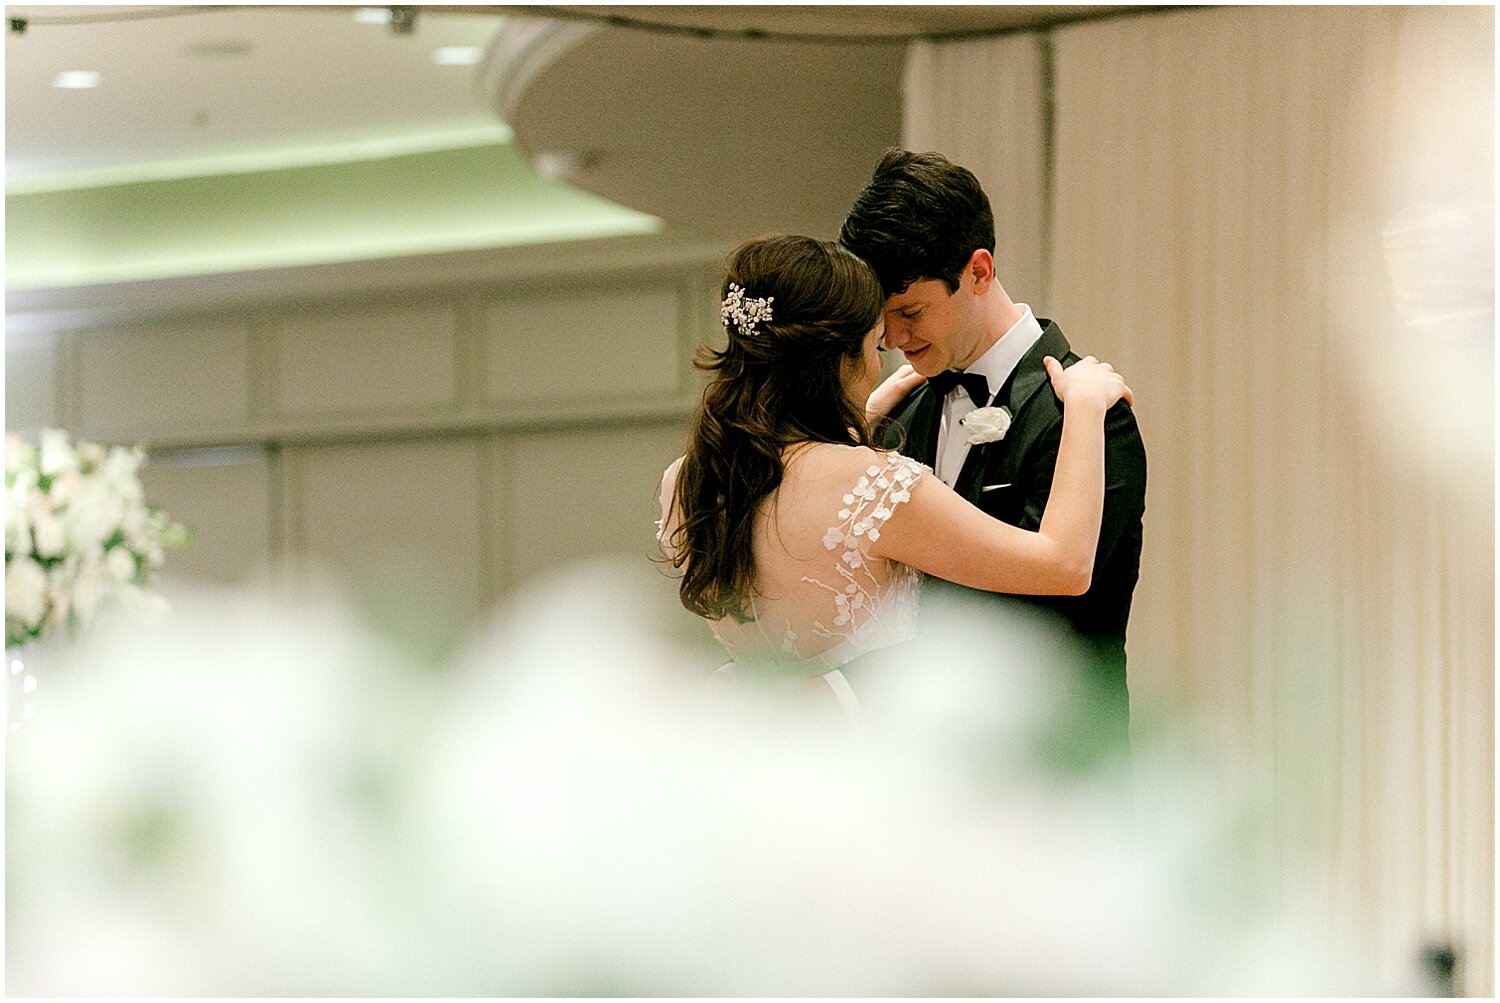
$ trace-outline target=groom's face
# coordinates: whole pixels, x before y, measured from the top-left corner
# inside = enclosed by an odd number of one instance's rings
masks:
[[[974,333],[973,311],[965,309],[973,298],[973,277],[966,272],[960,279],[959,289],[951,293],[943,280],[925,279],[913,282],[905,291],[887,298],[885,305],[886,347],[900,350],[918,373],[930,377],[949,368],[962,368],[974,361],[981,338]]]

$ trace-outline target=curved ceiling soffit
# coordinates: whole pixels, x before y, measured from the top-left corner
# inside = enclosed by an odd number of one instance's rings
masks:
[[[479,75],[493,107],[514,131],[516,142],[538,170],[604,198],[662,218],[669,232],[723,243],[771,232],[804,232],[830,238],[884,149],[900,140],[903,47],[675,37],[620,28],[520,17],[496,34]]]
[[[603,26],[573,21],[562,21],[514,14],[507,18],[500,31],[492,38],[480,66],[479,85],[490,98],[490,104],[502,121],[509,124],[515,113],[521,97],[537,75],[559,57],[601,31]]]

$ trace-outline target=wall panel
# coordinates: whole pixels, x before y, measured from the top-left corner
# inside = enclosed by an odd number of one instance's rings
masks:
[[[441,299],[416,305],[397,304],[292,313],[276,323],[276,407],[280,413],[299,416],[379,412],[418,412],[457,408],[459,351],[458,312],[453,302]]]
[[[190,530],[192,538],[187,547],[169,551],[161,580],[168,589],[200,582],[218,585],[242,584],[260,580],[272,567],[274,549],[272,513],[274,494],[270,459],[264,450],[251,448],[215,450],[189,450],[150,456],[141,478],[148,499]]]
[[[637,284],[592,289],[578,283],[568,288],[513,293],[485,300],[482,316],[485,400],[493,403],[543,407],[554,411],[579,412],[600,399],[635,400],[676,396],[682,392],[682,292],[677,285],[648,280]]]
[[[639,561],[639,579],[647,590],[661,584],[668,606],[675,601],[670,584],[647,559],[656,554],[655,521],[659,518],[658,491],[662,472],[683,450],[687,427],[682,420],[580,432],[523,434],[508,438],[504,463],[496,466],[497,491],[509,500],[502,514],[504,549],[512,558],[512,581],[519,585],[576,560],[607,556]]]
[[[146,442],[152,458],[144,474],[148,497],[197,533],[191,545],[168,556],[166,587],[246,581],[286,560],[291,570],[321,568],[376,599],[430,612],[457,639],[464,621],[509,595],[513,585],[576,561],[616,557],[672,628],[695,640],[705,636],[696,621],[684,628],[671,582],[647,558],[654,550],[655,493],[661,470],[680,452],[686,421],[702,380],[689,362],[701,338],[719,336],[717,293],[723,249],[628,239],[434,258],[403,268],[367,265],[162,283],[54,294],[7,344],[9,430],[61,425],[77,436],[112,442]],[[575,270],[580,254],[591,262],[587,275]]]
[[[338,574],[361,593],[409,603],[413,612],[464,622],[479,613],[487,602],[481,533],[480,440],[469,436],[440,439],[296,447],[288,450],[288,500],[293,552],[303,567]]]
[[[7,339],[5,382],[5,424],[8,431],[33,434],[43,428],[60,425],[59,373],[60,357],[58,339],[48,336]]]
[[[76,356],[76,398],[70,408],[73,430],[84,436],[111,438],[149,437],[159,433],[202,427],[236,430],[247,424],[250,408],[249,374],[250,340],[247,318],[231,316],[149,326],[96,330],[71,335],[70,341]]]

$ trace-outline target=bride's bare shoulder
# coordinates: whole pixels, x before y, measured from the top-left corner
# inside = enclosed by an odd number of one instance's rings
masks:
[[[828,443],[808,443],[787,458],[787,475],[818,482],[833,480],[852,482],[859,476],[867,473],[871,467],[883,468],[895,454],[863,446]]]
[[[661,478],[659,495],[664,509],[668,507],[670,500],[675,492],[675,487],[681,467],[685,458],[681,455],[665,469]]]

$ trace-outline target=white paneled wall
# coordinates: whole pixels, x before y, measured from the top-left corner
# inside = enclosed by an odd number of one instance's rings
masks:
[[[212,450],[194,450],[155,457],[142,472],[142,480],[149,500],[192,529],[192,545],[171,554],[168,567],[171,580],[233,585],[257,580],[269,568],[278,549],[279,520],[274,507],[277,497],[271,454],[260,446]]]
[[[439,595],[464,618],[479,612],[487,598],[485,584],[489,570],[481,533],[480,441],[467,436],[444,439],[292,447],[288,450],[286,503],[291,552],[309,558],[317,568],[333,569],[362,586],[381,580],[405,580],[416,597]]]
[[[45,334],[20,337],[7,337],[6,354],[6,413],[25,416],[25,421],[34,427],[57,423],[60,412],[59,344],[56,336]],[[14,430],[16,425],[7,420],[7,428]]]
[[[598,290],[585,297],[570,297],[565,289],[554,288],[510,297],[485,300],[482,313],[484,395],[491,402],[510,401],[549,409],[584,410],[601,397],[625,401],[678,398],[682,392],[683,343],[673,336],[684,328],[683,311],[687,308],[680,291],[664,284],[622,286]]]
[[[519,586],[584,561],[618,558],[640,588],[674,605],[673,585],[652,562],[659,474],[682,450],[688,417],[701,385],[689,360],[699,341],[715,335],[719,256],[696,249],[646,256],[591,246],[586,277],[565,256],[554,272],[518,255],[457,287],[379,288],[354,297],[339,288],[341,275],[356,283],[355,269],[321,281],[327,294],[284,300],[273,286],[220,309],[178,315],[162,302],[154,319],[133,303],[128,324],[109,320],[16,338],[7,350],[7,428],[24,433],[55,423],[86,439],[147,442],[154,458],[144,476],[150,497],[195,532],[193,545],[168,559],[167,585],[255,580],[277,566],[337,574],[360,592],[407,597],[458,623],[473,622]],[[701,632],[684,611],[684,632]]]
[[[1356,942],[1370,973],[1389,981],[1409,971],[1424,943],[1451,942],[1461,950],[1460,990],[1483,996],[1494,991],[1494,378],[1493,259],[1494,29],[1492,8],[1236,8],[1183,10],[1101,20],[1031,36],[919,47],[908,77],[908,135],[964,164],[981,166],[990,193],[1047,193],[1047,293],[1038,310],[1059,320],[1078,348],[1112,361],[1131,379],[1150,465],[1142,571],[1130,626],[1130,683],[1136,716],[1166,708],[1190,713],[1223,761],[1225,799],[1266,803],[1274,836],[1259,870],[1274,898],[1316,902],[1333,931]],[[1036,103],[1017,75],[1053,81],[1047,176],[1014,148]],[[985,116],[954,111],[958,93],[1019,96]],[[1050,69],[1035,59],[1050,46]]]
[[[238,433],[250,423],[250,331],[246,317],[212,317],[89,332],[68,339],[73,378],[67,396],[70,425],[100,438],[119,439],[170,437],[189,429],[212,429]]]
[[[456,304],[442,300],[434,303],[349,306],[288,314],[274,323],[276,413],[302,417],[357,415],[367,413],[452,413],[459,405],[460,334]]]
[[[504,461],[496,464],[496,490],[505,501],[498,509],[504,521],[500,538],[511,558],[511,581],[521,582],[547,572],[563,561],[647,553],[654,548],[655,520],[660,516],[658,496],[661,474],[667,465],[684,451],[686,425],[659,423],[623,428],[608,436],[586,429],[559,432],[538,432],[508,437],[499,454]],[[557,534],[537,534],[532,527],[558,526]],[[641,477],[643,465],[650,475]]]

